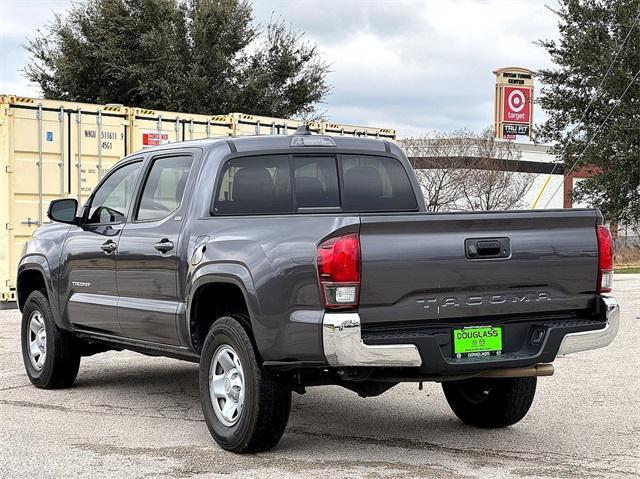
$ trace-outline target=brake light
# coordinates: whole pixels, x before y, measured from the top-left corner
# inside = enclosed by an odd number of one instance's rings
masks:
[[[358,234],[350,234],[340,237],[332,238],[320,244],[317,250],[317,266],[322,299],[326,308],[336,309],[334,308],[357,307],[359,299],[360,279],[360,247]]]
[[[596,229],[598,245],[599,261],[597,292],[602,293],[612,291],[613,275],[613,241],[609,229],[603,225],[597,225]]]

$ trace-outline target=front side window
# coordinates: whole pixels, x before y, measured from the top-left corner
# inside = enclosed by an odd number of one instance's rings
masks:
[[[132,197],[136,178],[143,162],[139,161],[121,167],[111,173],[93,194],[93,195],[86,224],[116,224],[124,221]]]
[[[162,158],[154,160],[144,185],[142,194],[136,215],[136,220],[145,221],[161,219],[167,216],[180,206],[184,193],[186,184],[193,160],[192,156],[178,156]]]
[[[343,209],[347,211],[360,212],[372,211],[376,212],[395,211],[413,211],[418,210],[414,192],[406,172],[400,162],[388,157],[382,157],[358,155],[343,155],[341,161],[343,180]]]
[[[214,213],[223,215],[227,214],[234,215],[269,214],[290,213],[292,209],[292,200],[288,156],[261,156],[259,157],[246,157],[233,159],[226,162],[223,168],[214,204]]]

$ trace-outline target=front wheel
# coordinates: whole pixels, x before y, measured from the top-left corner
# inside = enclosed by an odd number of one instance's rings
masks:
[[[537,377],[520,377],[518,378],[474,378],[458,381],[443,382],[442,385],[445,396],[452,410],[463,423],[480,428],[502,428],[519,422],[527,414],[535,396]]]
[[[21,331],[23,360],[27,374],[30,380],[36,387],[44,389],[69,388],[75,380],[78,373],[81,357],[74,336],[69,332],[58,328],[54,321],[52,311],[46,293],[42,291],[34,291],[29,296],[24,304]]]
[[[248,318],[241,316],[220,318],[214,322],[204,343],[200,359],[199,384],[202,407],[206,422],[212,436],[221,447],[227,450],[239,453],[264,451],[272,448],[277,444],[284,432],[288,421],[291,403],[291,389],[286,377],[277,372],[265,368],[258,362],[252,341],[243,325],[248,323]]]

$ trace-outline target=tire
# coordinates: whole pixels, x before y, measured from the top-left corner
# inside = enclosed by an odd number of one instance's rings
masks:
[[[512,425],[524,418],[530,408],[535,396],[537,377],[521,377],[519,378],[475,378],[459,381],[443,382],[442,386],[446,399],[456,416],[464,423],[471,426],[482,428],[500,428]]]
[[[27,299],[23,309],[21,329],[22,357],[27,374],[32,384],[41,389],[51,389],[66,388],[72,386],[77,376],[81,357],[73,335],[67,331],[58,328],[54,321],[50,304],[45,292],[40,289],[31,293]],[[32,341],[34,354],[32,355]]]
[[[248,318],[241,315],[221,317],[213,323],[204,343],[200,359],[199,380],[200,397],[204,416],[211,435],[222,448],[237,453],[245,453],[265,451],[274,447],[282,437],[288,421],[291,404],[291,386],[286,376],[261,366],[256,355],[255,348],[247,329],[243,325],[249,324]]]

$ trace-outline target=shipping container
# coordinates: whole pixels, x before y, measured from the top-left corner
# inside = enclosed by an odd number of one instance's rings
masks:
[[[239,136],[262,135],[285,135],[294,133],[296,129],[306,123],[302,121],[253,115],[241,113],[230,113],[234,126],[234,135]],[[307,122],[312,132],[317,134],[322,133],[322,124],[319,122]]]
[[[51,200],[64,197],[74,197],[83,205],[99,180],[117,161],[129,153],[149,147],[178,141],[220,137],[277,134],[285,135],[293,133],[304,121],[235,113],[209,116],[185,113],[160,111],[117,105],[98,105],[6,95],[0,95],[0,303],[15,300],[16,267],[24,244],[39,225],[48,223],[46,212]],[[312,133],[357,136],[395,140],[395,130],[318,122],[309,122]]]
[[[323,123],[322,133],[324,134],[336,136],[350,136],[365,137],[395,141],[396,139],[396,131],[392,129],[350,125],[334,123]]]
[[[227,137],[234,134],[233,119],[230,115],[224,115],[210,116],[151,110],[138,108],[130,108],[131,134],[130,151],[137,151],[144,148],[173,142],[206,138]]]
[[[37,226],[46,222],[46,211],[50,200],[62,197],[74,197],[83,203],[104,173],[127,152],[129,120],[127,109],[119,105],[96,105],[0,95],[0,300],[14,300],[15,274],[18,260],[25,241],[30,237]]]

